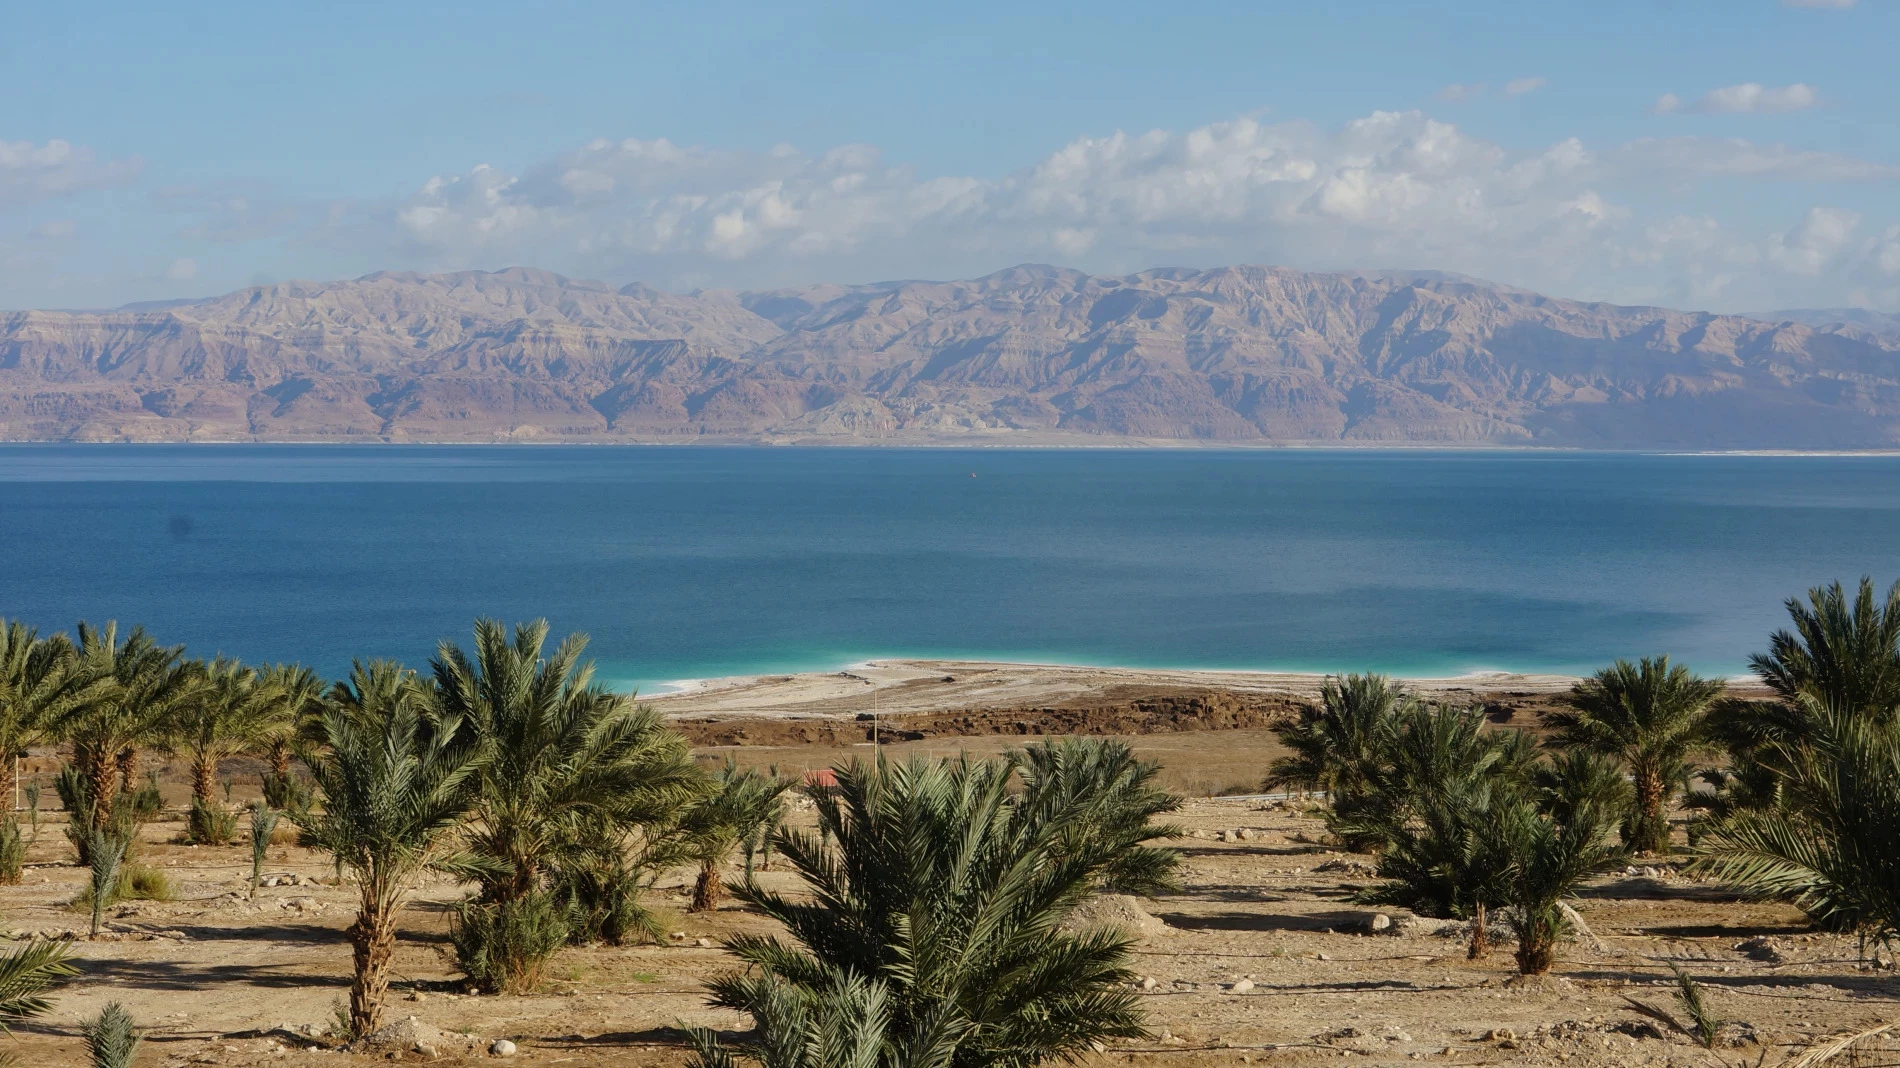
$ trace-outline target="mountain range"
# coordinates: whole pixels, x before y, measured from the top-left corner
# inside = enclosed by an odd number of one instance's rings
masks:
[[[260,285],[206,300],[137,305],[104,312],[0,311],[0,440],[559,441],[1040,444],[1121,442],[1443,444],[1640,448],[1900,448],[1900,320],[1865,312],[1794,311],[1759,318],[1565,300],[1454,275],[1429,272],[1309,272],[1261,266],[1153,270],[1117,277],[1024,265],[967,281],[813,285],[767,291],[671,293],[636,284],[618,288],[531,269],[433,274],[379,273],[348,281]]]

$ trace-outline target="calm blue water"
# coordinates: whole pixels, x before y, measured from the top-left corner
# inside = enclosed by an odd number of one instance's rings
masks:
[[[163,640],[258,661],[301,660],[335,675],[360,655],[424,663],[439,638],[465,640],[473,617],[549,618],[557,632],[588,631],[605,675],[650,691],[666,679],[827,667],[880,655],[936,655],[1105,664],[1449,673],[1478,668],[1584,671],[1615,657],[1669,652],[1708,672],[1736,673],[1782,619],[1781,600],[1818,582],[1900,572],[1900,458],[1326,451],[1055,451],[712,448],[312,446],[0,446],[0,613],[54,629],[80,619],[143,622]]]

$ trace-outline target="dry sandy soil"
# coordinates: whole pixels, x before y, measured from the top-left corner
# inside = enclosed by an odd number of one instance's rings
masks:
[[[1390,911],[1391,929],[1367,934],[1374,912],[1348,900],[1368,879],[1368,860],[1327,848],[1322,823],[1294,801],[1201,797],[1183,807],[1185,889],[1147,904],[1137,962],[1155,1041],[1112,1045],[1087,1064],[1169,1066],[1444,1063],[1475,1064],[1773,1064],[1817,1037],[1895,1019],[1900,989],[1890,970],[1862,961],[1853,940],[1811,933],[1791,907],[1744,902],[1662,864],[1598,879],[1577,904],[1596,936],[1565,946],[1555,980],[1516,984],[1508,945],[1469,963],[1456,926]],[[249,850],[169,845],[183,827],[176,822],[148,825],[140,859],[175,880],[173,901],[130,903],[112,915],[110,940],[74,943],[84,974],[57,995],[54,1014],[1,1043],[29,1064],[60,1068],[84,1064],[78,1022],[118,999],[148,1031],[138,1066],[386,1064],[390,1054],[337,1053],[303,1036],[322,1032],[346,989],[350,953],[343,936],[354,902],[322,857],[285,843],[272,849],[269,871],[299,878],[244,899]],[[741,1029],[744,1018],[704,1005],[702,981],[735,966],[716,940],[771,925],[736,905],[709,915],[685,915],[687,871],[663,881],[658,897],[680,937],[660,946],[567,949],[556,960],[544,989],[532,996],[467,997],[446,951],[447,907],[462,891],[441,881],[422,888],[405,914],[390,1012],[449,1032],[437,1064],[492,1063],[486,1044],[504,1036],[520,1044],[516,1063],[672,1067],[685,1062],[680,1025]],[[1135,747],[1168,765],[1170,780],[1183,789],[1255,782],[1276,748],[1265,729],[1131,734]],[[54,813],[40,829],[24,885],[0,889],[0,908],[15,935],[85,929],[87,917],[65,906],[83,883]],[[1629,1007],[1627,997],[1675,1010],[1669,987],[1671,962],[1697,976],[1727,1026],[1719,1049],[1708,1053]],[[706,751],[792,768],[870,752],[868,745],[736,745]],[[999,732],[969,739],[930,737],[891,743],[894,752],[999,751],[1024,739]],[[792,890],[789,874],[768,870],[761,881]]]

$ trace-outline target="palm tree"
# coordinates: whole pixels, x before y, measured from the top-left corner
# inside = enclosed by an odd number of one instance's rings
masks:
[[[1636,852],[1668,852],[1670,832],[1665,809],[1688,778],[1687,758],[1707,742],[1706,722],[1710,706],[1725,689],[1721,680],[1700,678],[1664,656],[1631,663],[1622,659],[1575,686],[1563,699],[1566,708],[1545,714],[1544,723],[1555,730],[1554,744],[1588,750],[1620,760],[1628,769],[1634,785],[1634,805],[1624,823],[1626,844]]]
[[[824,986],[811,991],[767,974],[736,980],[748,987],[747,1003],[757,1006],[759,1031],[767,1041],[730,1050],[721,1046],[713,1032],[700,1028],[690,1032],[697,1052],[689,1068],[738,1068],[742,1058],[755,1061],[763,1068],[941,1068],[950,1064],[960,1035],[951,1030],[940,1034],[926,1047],[890,1050],[891,998],[887,983],[833,971]]]
[[[1863,577],[1851,605],[1840,583],[1810,589],[1807,605],[1792,597],[1785,604],[1795,629],[1778,631],[1770,637],[1770,651],[1750,657],[1750,668],[1785,701],[1793,703],[1801,694],[1812,698],[1822,706],[1886,718],[1900,707],[1900,581],[1891,586],[1883,601],[1877,601],[1871,577]]]
[[[1179,852],[1152,843],[1181,836],[1178,826],[1154,822],[1159,817],[1179,810],[1180,799],[1155,785],[1161,769],[1159,763],[1138,760],[1129,746],[1113,739],[1069,738],[1031,746],[1008,756],[1018,770],[1023,789],[1018,804],[1029,813],[1057,814],[1086,808],[1088,815],[1073,822],[1087,836],[1070,841],[1065,848],[1077,854],[1113,858],[1101,871],[1095,889],[1106,892],[1150,896],[1178,889]]]
[[[78,973],[69,961],[70,954],[64,944],[36,939],[0,957],[0,1036],[10,1036],[12,1026],[43,1016],[51,1009],[51,1003],[44,995]],[[14,1054],[0,1054],[0,1068],[17,1063]]]
[[[734,848],[746,846],[783,820],[784,796],[794,783],[748,768],[742,770],[730,756],[713,784],[713,792],[688,812],[685,823],[700,865],[690,911],[705,912],[716,910],[723,892],[723,864]],[[746,882],[753,881],[752,849],[747,848]]]
[[[49,738],[55,726],[69,709],[92,698],[102,684],[79,669],[77,652],[63,633],[40,639],[37,631],[20,622],[0,619],[0,804],[11,809],[16,781],[16,760]]]
[[[843,977],[888,984],[888,1042],[896,1051],[951,1049],[947,1056],[896,1063],[1013,1068],[1080,1056],[1099,1039],[1146,1035],[1127,983],[1131,944],[1119,930],[1063,931],[1062,921],[1117,863],[1111,849],[1076,849],[1074,844],[1102,840],[1090,822],[1096,798],[1073,794],[1060,804],[1025,805],[1012,795],[1016,769],[1006,761],[885,761],[839,768],[836,791],[820,803],[817,816],[834,845],[802,832],[780,831],[778,846],[810,891],[790,899],[754,886],[735,886],[735,892],[785,927],[789,938],[742,936],[726,943],[743,961],[816,1002]],[[753,976],[733,974],[711,984],[714,1003],[748,1012],[766,1029],[760,1040],[772,1048],[803,1039],[778,1032],[779,1008]]]
[[[1373,792],[1382,771],[1387,739],[1400,713],[1416,702],[1387,676],[1362,674],[1327,680],[1322,688],[1320,705],[1304,708],[1298,721],[1274,729],[1277,736],[1293,753],[1273,761],[1264,785],[1269,790],[1290,786],[1325,791],[1336,814],[1343,818],[1351,818],[1357,805]]]
[[[1545,975],[1554,962],[1556,947],[1568,932],[1572,919],[1566,901],[1585,880],[1621,862],[1623,853],[1607,841],[1618,814],[1602,804],[1577,804],[1566,823],[1542,812],[1530,798],[1508,797],[1491,808],[1483,835],[1489,840],[1484,848],[1503,864],[1502,893],[1498,903],[1504,907],[1518,942],[1516,957],[1520,975]]]
[[[205,667],[205,684],[197,699],[177,704],[167,733],[172,747],[189,755],[194,803],[208,810],[217,805],[216,781],[222,761],[251,749],[264,731],[272,713],[273,695],[256,671],[228,658],[218,658]]]
[[[260,726],[258,741],[264,746],[267,766],[263,784],[267,801],[275,808],[290,808],[295,800],[291,777],[294,744],[314,731],[324,709],[326,685],[309,667],[291,664],[271,666],[262,672],[261,683],[268,696],[267,712]]]
[[[357,918],[349,929],[354,968],[349,1007],[352,1034],[365,1036],[379,1027],[395,939],[397,913],[419,875],[429,868],[451,865],[456,832],[474,799],[474,788],[486,760],[485,752],[458,716],[437,712],[414,674],[389,661],[356,665],[348,681],[338,684],[321,723],[322,747],[306,740],[298,751],[324,792],[323,809],[289,812],[310,843],[333,854],[340,869],[350,871],[360,890]]]
[[[101,684],[89,699],[70,708],[60,717],[58,732],[72,744],[74,761],[88,785],[94,828],[103,829],[111,822],[126,767],[137,762],[123,759],[140,747],[163,739],[164,731],[175,710],[199,697],[205,684],[199,665],[182,660],[182,647],[159,647],[142,628],[136,628],[120,643],[115,622],[97,630],[82,622],[78,625],[80,669]]]
[[[511,638],[500,623],[485,619],[476,622],[474,658],[446,641],[433,664],[437,698],[445,715],[460,718],[492,754],[481,776],[468,847],[491,862],[482,880],[484,899],[493,902],[516,900],[538,890],[548,868],[563,851],[585,847],[580,832],[602,823],[625,825],[665,821],[704,791],[703,777],[692,762],[688,741],[649,709],[593,683],[593,665],[580,659],[588,639],[573,634],[548,656],[542,655],[549,627],[543,620],[516,627]]]
[[[1773,742],[1772,764],[1780,775],[1785,804],[1741,810],[1713,823],[1699,848],[1698,866],[1749,892],[1792,900],[1827,928],[1857,931],[1877,941],[1900,936],[1900,726],[1844,708],[1830,708],[1805,693],[1797,696],[1813,729],[1806,737]]]

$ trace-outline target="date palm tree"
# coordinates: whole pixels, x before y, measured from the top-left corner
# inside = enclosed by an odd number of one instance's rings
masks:
[[[88,784],[94,827],[103,830],[111,821],[127,763],[123,758],[143,746],[162,741],[175,710],[200,697],[206,687],[201,666],[183,659],[183,647],[161,647],[141,628],[136,628],[120,642],[116,622],[96,629],[83,622],[78,625],[80,670],[100,684],[89,699],[67,709],[59,720],[58,731],[72,746],[75,763]]]
[[[251,749],[262,735],[272,713],[273,696],[257,671],[228,658],[218,658],[205,666],[204,685],[195,699],[177,704],[167,732],[171,747],[189,757],[193,801],[207,810],[217,805],[216,784],[221,762]]]
[[[1320,704],[1303,709],[1298,721],[1275,728],[1275,734],[1292,753],[1273,762],[1263,785],[1270,790],[1288,787],[1325,791],[1336,816],[1343,820],[1354,819],[1358,807],[1375,791],[1384,769],[1383,758],[1399,715],[1417,703],[1400,685],[1383,675],[1358,674],[1328,679],[1322,687]]]
[[[1795,901],[1817,922],[1832,929],[1855,931],[1877,941],[1900,937],[1900,725],[1867,717],[1852,709],[1827,707],[1811,696],[1799,694],[1810,729],[1802,737],[1775,740],[1768,763],[1779,775],[1784,804],[1739,810],[1713,823],[1700,844],[1697,866],[1748,892]]]
[[[1555,961],[1556,949],[1571,927],[1573,914],[1566,904],[1583,882],[1621,862],[1624,854],[1609,840],[1619,815],[1605,805],[1586,803],[1573,806],[1566,822],[1540,810],[1532,800],[1518,795],[1492,807],[1484,834],[1488,851],[1502,862],[1502,894],[1498,903],[1503,906],[1517,940],[1516,959],[1520,975],[1546,975]]]
[[[593,683],[593,665],[581,659],[588,638],[576,633],[544,656],[548,627],[543,620],[515,627],[511,636],[498,621],[477,621],[473,657],[445,641],[433,663],[436,695],[444,714],[460,719],[492,755],[481,773],[468,847],[491,862],[482,881],[485,901],[511,902],[541,889],[548,868],[564,851],[585,846],[579,833],[602,822],[624,825],[666,821],[704,791],[704,778],[692,762],[688,741],[652,711]]]
[[[1884,598],[1877,598],[1871,577],[1863,577],[1851,602],[1839,582],[1809,590],[1806,604],[1794,597],[1784,602],[1794,629],[1778,631],[1770,637],[1770,651],[1750,657],[1750,667],[1785,702],[1793,703],[1803,694],[1824,707],[1889,719],[1900,706],[1900,581],[1890,587]]]
[[[1664,656],[1632,662],[1621,660],[1576,685],[1563,699],[1564,708],[1546,714],[1543,722],[1555,732],[1555,745],[1580,748],[1619,760],[1627,768],[1634,785],[1634,802],[1624,821],[1626,844],[1636,852],[1668,852],[1670,832],[1665,809],[1689,777],[1688,757],[1708,743],[1707,720],[1710,707],[1725,690],[1721,680],[1701,678]]]
[[[730,757],[714,781],[711,793],[685,814],[686,830],[699,863],[690,912],[708,912],[717,909],[724,890],[723,866],[734,849],[747,845],[783,819],[784,795],[793,785],[792,781],[769,776],[753,768],[742,769]],[[749,849],[745,874],[749,883],[753,876]]]
[[[439,713],[414,674],[389,661],[356,665],[348,681],[338,684],[320,725],[321,744],[305,740],[298,751],[324,792],[322,808],[288,813],[312,845],[330,852],[357,883],[359,900],[356,919],[348,931],[353,953],[353,978],[348,1009],[353,1037],[365,1036],[379,1027],[395,943],[397,911],[425,869],[454,865],[456,834],[473,800],[486,753],[459,716]]]
[[[11,808],[16,782],[16,761],[33,747],[47,742],[66,711],[93,698],[104,683],[81,670],[78,654],[64,633],[41,638],[36,630],[19,621],[0,620],[0,805]]]
[[[289,808],[293,799],[291,774],[295,743],[315,730],[322,714],[327,686],[314,671],[301,665],[280,663],[261,672],[261,683],[268,695],[267,713],[260,725],[258,741],[263,748],[267,766],[263,782],[267,799],[275,808]]]
[[[853,763],[836,771],[837,788],[819,803],[818,818],[833,844],[804,832],[780,831],[779,849],[808,886],[794,899],[742,884],[734,892],[786,927],[787,937],[743,936],[726,945],[757,972],[717,979],[711,986],[714,1003],[748,1012],[766,1029],[760,1038],[768,1047],[800,1039],[773,1031],[780,1014],[769,980],[791,985],[800,997],[817,1003],[844,978],[886,984],[889,1005],[888,1044],[897,1051],[938,1050],[930,1060],[901,1057],[892,1063],[1014,1068],[1081,1056],[1099,1039],[1146,1035],[1133,996],[1126,988],[1131,942],[1114,930],[1063,931],[1063,920],[1117,862],[1114,848],[1074,848],[1106,841],[1091,824],[1097,799],[1080,790],[1048,805],[1022,804],[1014,788],[1017,770],[1007,761],[888,761],[880,757],[874,764]]]
[[[61,943],[36,939],[0,957],[0,1036],[11,1037],[11,1027],[45,1015],[52,1007],[45,995],[78,973],[70,961],[70,951]],[[11,1052],[0,1052],[0,1068],[6,1068],[19,1062]]]

